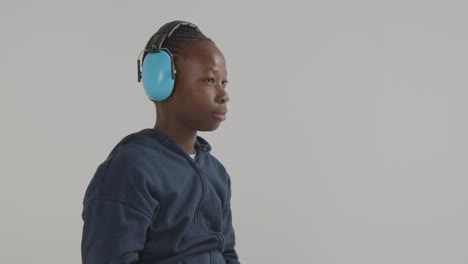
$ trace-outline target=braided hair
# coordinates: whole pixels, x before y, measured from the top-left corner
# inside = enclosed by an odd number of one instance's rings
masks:
[[[193,26],[187,25],[181,25],[174,30],[170,36],[163,41],[161,48],[166,49],[171,53],[174,65],[175,65],[177,69],[177,61],[182,59],[183,53],[183,49],[189,44],[196,42],[202,41],[206,41],[213,42],[210,38],[206,37],[199,29]],[[148,41],[146,45],[144,50],[142,59],[141,64],[142,65],[146,56],[148,55],[148,51],[152,49],[152,41],[153,35]],[[158,110],[158,104],[153,99],[149,98],[155,105]]]
[[[183,48],[188,44],[199,41],[207,41],[214,42],[210,38],[206,37],[203,33],[196,28],[186,25],[182,25],[176,29],[169,38],[166,39],[162,44],[161,48],[165,48],[169,50],[175,60],[181,57]],[[148,52],[146,51],[152,49],[150,47],[151,37],[146,45],[142,60],[143,62]]]

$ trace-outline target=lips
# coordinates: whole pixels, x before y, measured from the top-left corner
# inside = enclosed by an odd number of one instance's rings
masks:
[[[213,112],[213,116],[217,119],[221,121],[224,121],[226,118],[226,113],[228,112]]]

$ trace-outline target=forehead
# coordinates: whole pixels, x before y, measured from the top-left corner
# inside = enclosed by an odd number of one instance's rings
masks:
[[[196,70],[201,70],[212,69],[218,71],[226,71],[226,66],[225,59],[222,53],[214,43],[210,41],[197,41],[189,44],[183,48],[183,53],[182,60],[179,61],[181,68]]]

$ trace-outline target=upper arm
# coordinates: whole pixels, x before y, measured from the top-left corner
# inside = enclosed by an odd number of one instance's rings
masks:
[[[95,199],[91,201],[85,206],[83,214],[84,224],[83,228],[82,249],[82,257],[83,263],[134,263],[138,261],[138,252],[143,249],[146,238],[146,233],[147,229],[151,223],[151,219],[147,214],[120,201],[112,200]]]
[[[143,249],[146,238],[146,233],[158,209],[158,202],[152,194],[150,184],[148,180],[150,171],[140,151],[134,148],[128,148],[123,151],[119,151],[103,163],[98,169],[87,189],[84,201],[83,218],[84,222],[82,238],[82,255],[83,263],[135,263],[138,259],[138,252]]]

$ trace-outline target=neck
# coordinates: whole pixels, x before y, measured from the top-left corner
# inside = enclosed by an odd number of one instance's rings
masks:
[[[188,129],[185,127],[180,127],[176,125],[166,124],[162,124],[157,121],[153,129],[163,132],[165,134],[173,140],[180,146],[183,148],[186,153],[191,154],[195,153],[195,148],[194,148],[196,140],[197,135],[197,131]]]

